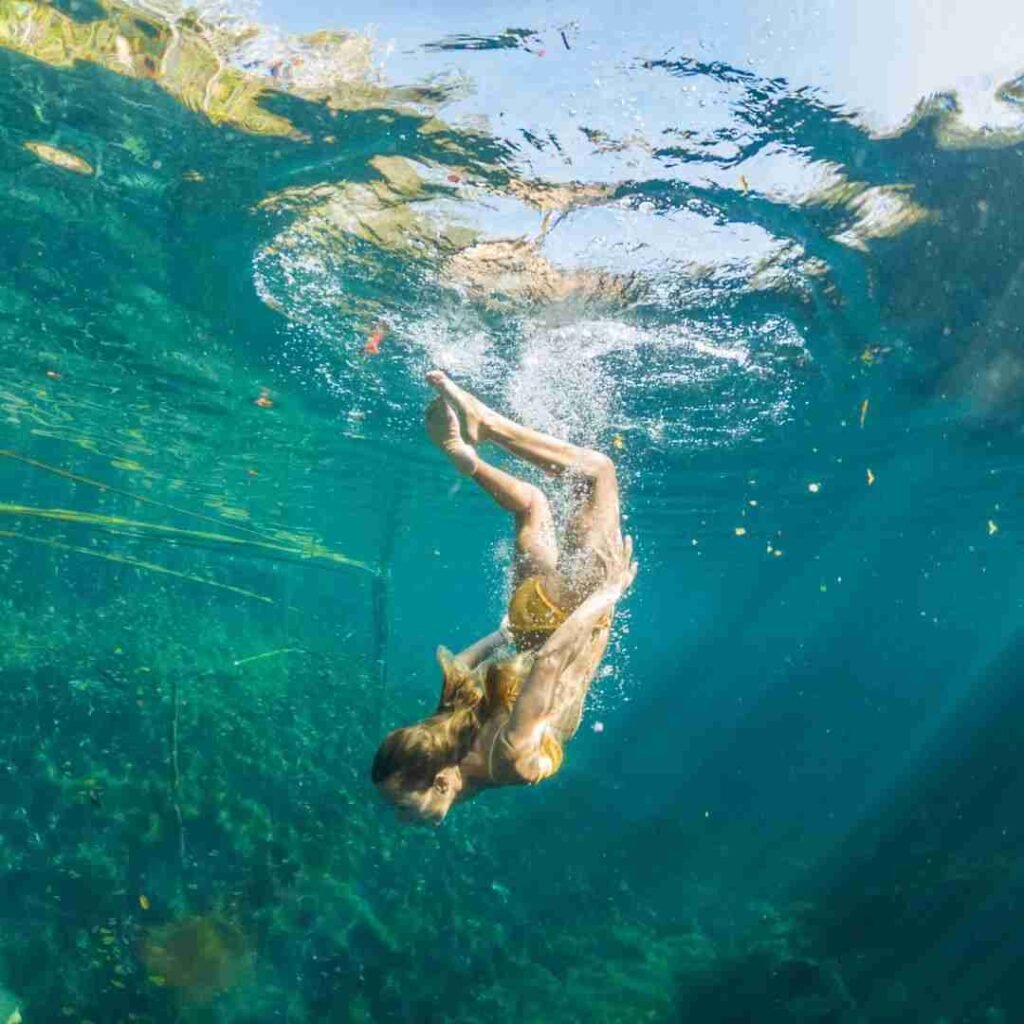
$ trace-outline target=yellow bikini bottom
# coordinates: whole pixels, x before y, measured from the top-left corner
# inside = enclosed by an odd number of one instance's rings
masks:
[[[509,628],[518,649],[533,650],[539,648],[556,629],[566,621],[568,613],[553,601],[544,590],[540,576],[534,575],[524,580],[515,590],[510,601],[508,611]]]

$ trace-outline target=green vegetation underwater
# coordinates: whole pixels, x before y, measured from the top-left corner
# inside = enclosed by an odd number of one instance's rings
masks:
[[[1024,608],[1024,78],[1000,60],[1020,12],[972,22],[991,34],[992,66],[923,90],[886,124],[794,55],[839,52],[862,37],[828,26],[853,4],[793,5],[794,45],[768,44],[787,19],[700,3],[685,18],[666,5],[633,26],[546,5],[446,10],[450,27],[389,48],[386,31],[269,28],[275,12],[106,0],[0,0],[0,1024],[219,1022],[1012,1024],[1024,1020],[1024,776],[1020,769]],[[440,685],[436,646],[457,649],[496,627],[508,596],[509,523],[451,470],[423,435],[424,372],[435,365],[523,423],[605,450],[616,461],[640,569],[562,771],[541,785],[488,791],[430,830],[403,825],[373,791],[369,764],[384,733],[432,710]],[[717,17],[765,41],[747,51],[702,29]],[[873,76],[894,90],[914,48]],[[317,25],[347,22],[342,10],[310,13]]]

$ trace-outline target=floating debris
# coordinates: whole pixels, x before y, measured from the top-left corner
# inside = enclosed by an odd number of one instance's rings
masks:
[[[62,374],[58,371],[51,369],[45,371],[45,375],[49,378],[53,380],[58,380],[62,378]]]
[[[871,487],[874,483],[876,478],[871,468],[868,468],[866,472],[867,485]]]
[[[20,518],[31,518],[77,524],[127,536],[151,536],[158,539],[165,538],[173,543],[177,539],[186,539],[206,544],[246,547],[279,555],[290,556],[303,560],[314,558],[363,570],[375,575],[380,570],[366,563],[360,562],[321,546],[312,537],[279,532],[265,540],[261,534],[245,530],[253,539],[206,531],[198,531],[156,523],[64,509],[35,507],[0,502],[0,514]],[[32,537],[36,542],[51,543],[43,538]]]
[[[747,532],[746,528],[741,526],[737,526],[734,531],[736,536],[739,537],[745,536]]]
[[[866,365],[872,365],[881,360],[883,356],[891,352],[891,347],[873,344],[865,347],[860,354],[859,358],[862,363]]]
[[[255,405],[261,408],[273,408],[275,404],[271,397],[268,389],[263,388],[259,396],[254,401]]]
[[[60,551],[71,552],[177,578],[221,589],[266,603],[274,603],[272,598],[246,589],[187,573],[176,571],[160,565],[126,556],[94,550],[80,546],[67,544],[51,539],[33,536],[14,531],[0,530],[0,538],[21,540],[27,542],[47,546]]]
[[[282,648],[233,661],[233,667],[238,667],[242,665],[285,654],[292,653],[303,653],[303,649],[299,648]]]
[[[993,519],[989,519],[987,523],[987,528],[989,536],[995,535],[1000,529]]]
[[[625,445],[624,439],[621,434],[615,434],[612,439],[612,444],[615,449],[620,450],[624,449]]]
[[[869,400],[865,399],[862,403],[860,409],[859,426],[863,429],[866,417],[869,407]]]
[[[23,144],[24,148],[43,161],[65,170],[84,175],[90,175],[94,174],[94,168],[88,162],[72,153],[41,142],[28,141]]]
[[[225,526],[222,520],[185,508],[157,500],[115,487],[105,482],[92,479],[28,457],[8,449],[0,451],[0,457],[5,457],[59,476],[75,483],[84,484],[95,488],[105,493],[119,494],[136,502],[159,508],[192,518],[215,524],[219,527]],[[229,526],[231,528],[263,540],[273,540],[283,535],[279,533],[271,536],[243,526]]]
[[[386,335],[386,328],[383,326],[378,326],[374,330],[362,349],[363,354],[367,356],[379,354],[380,346]]]
[[[749,185],[748,181],[744,175],[740,175],[739,180],[740,186],[743,194],[745,195],[749,193]]]
[[[149,899],[143,894],[138,897],[138,902],[141,909],[145,911],[149,910],[151,906]]]

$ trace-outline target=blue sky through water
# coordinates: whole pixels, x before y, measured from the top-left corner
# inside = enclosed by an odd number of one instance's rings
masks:
[[[918,99],[933,92],[958,89],[970,104],[970,94],[978,93],[977,117],[984,117],[984,98],[997,83],[1024,70],[1019,41],[1024,35],[1024,7],[1006,0],[896,0],[836,0],[826,3],[803,0],[760,0],[756,3],[724,4],[717,0],[654,0],[639,5],[613,0],[577,0],[480,3],[452,0],[412,3],[407,0],[351,0],[342,7],[326,0],[262,0],[262,16],[266,21],[296,33],[324,27],[370,28],[383,47],[385,70],[399,79],[425,70],[437,71],[454,63],[452,53],[423,53],[416,46],[453,34],[494,35],[509,27],[540,30],[547,44],[547,65],[525,53],[473,53],[474,63],[459,61],[471,74],[480,69],[476,83],[484,97],[494,95],[522,110],[549,111],[566,98],[550,91],[553,84],[571,82],[579,90],[601,89],[587,72],[603,63],[671,54],[719,60],[769,76],[785,76],[793,85],[821,86],[832,100],[865,113],[874,127],[892,127],[906,117]],[[648,106],[646,95],[632,97],[640,114],[654,119],[665,114]],[[575,55],[565,55],[557,29],[574,25],[568,35]],[[623,99],[612,94],[605,99],[611,105]]]

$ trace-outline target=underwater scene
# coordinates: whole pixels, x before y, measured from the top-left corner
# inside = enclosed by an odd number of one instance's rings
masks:
[[[620,5],[613,0],[469,4],[465,0],[178,5],[177,0],[0,0],[0,1023],[833,1024],[1016,1024],[1024,1020],[1024,778],[1020,766],[1024,689],[1024,9],[1001,0],[938,7],[908,0]],[[572,534],[581,497],[614,482],[637,570],[604,613],[583,709],[539,772],[458,800],[435,828],[411,825],[377,771],[384,736],[447,706],[455,653],[498,630],[518,588],[523,509],[492,501],[491,477]],[[571,463],[566,473],[452,413],[459,456],[447,461],[423,428],[435,368]],[[529,657],[525,696],[585,603],[548,601],[538,582],[535,595],[556,618]],[[579,451],[598,469],[578,487]]]

